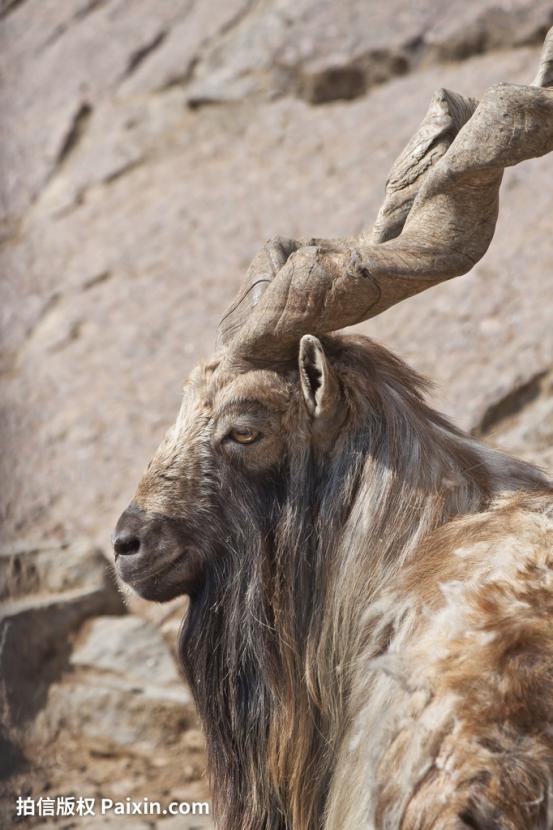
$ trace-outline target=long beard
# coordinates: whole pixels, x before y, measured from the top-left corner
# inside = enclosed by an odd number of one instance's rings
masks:
[[[305,666],[313,657],[312,641],[320,630],[322,586],[316,587],[320,545],[313,532],[314,483],[317,479],[309,456],[299,461],[292,480],[276,479],[257,504],[258,490],[242,494],[240,515],[233,515],[225,547],[209,558],[214,562],[201,592],[193,600],[179,640],[180,657],[205,728],[215,811],[224,830],[285,830],[298,826],[310,830],[321,827],[322,810],[330,776],[331,753],[323,735],[324,720],[305,682]]]
[[[272,603],[273,545],[269,520],[278,501],[278,487],[263,494],[263,504],[256,503],[260,494],[252,489],[243,493],[238,512],[227,517],[225,547],[211,554],[209,572],[201,592],[193,598],[178,641],[180,658],[202,719],[207,740],[208,760],[215,810],[220,826],[229,830],[285,830],[288,826],[284,807],[270,779],[267,766],[269,732],[274,709],[274,683],[280,672],[278,638],[274,625],[274,611]]]

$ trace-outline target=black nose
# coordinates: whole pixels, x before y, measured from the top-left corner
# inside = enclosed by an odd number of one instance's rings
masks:
[[[122,530],[114,536],[113,543],[114,550],[116,555],[129,555],[137,553],[140,547],[140,538],[128,530]]]
[[[123,512],[118,521],[112,539],[114,549],[116,557],[134,555],[140,551],[141,545],[141,538],[144,534],[145,526],[145,513],[136,505],[133,503]]]

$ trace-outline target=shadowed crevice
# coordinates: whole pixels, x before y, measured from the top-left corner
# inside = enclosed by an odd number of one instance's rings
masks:
[[[4,0],[0,4],[0,19],[6,18],[12,13],[18,9],[26,0]]]
[[[165,40],[167,36],[167,31],[161,31],[148,43],[131,54],[125,71],[123,75],[123,80],[127,78],[135,72],[139,67]]]
[[[542,389],[542,381],[548,372],[544,370],[535,374],[528,380],[512,389],[497,401],[487,407],[478,425],[472,431],[474,435],[479,436],[484,435],[496,429],[505,420],[519,413],[527,406],[540,396]]]
[[[419,47],[413,45],[413,55],[410,55],[410,46],[399,50],[378,50],[343,64],[324,68],[320,71],[306,72],[299,66],[296,86],[296,96],[314,105],[318,105],[341,100],[348,101],[363,97],[370,89],[391,79],[406,74],[416,66],[414,57]]]
[[[99,8],[105,5],[108,0],[89,0],[89,2],[83,7],[72,17],[58,26],[44,43],[41,49],[44,50],[51,46],[75,24],[78,23],[86,18]]]
[[[92,114],[92,108],[87,102],[83,102],[75,113],[71,124],[64,141],[58,153],[55,166],[56,168],[63,164],[79,143],[86,129]]]

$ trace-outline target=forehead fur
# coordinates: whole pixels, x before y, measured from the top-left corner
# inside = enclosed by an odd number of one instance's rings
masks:
[[[254,400],[272,409],[285,410],[289,405],[292,393],[291,377],[271,370],[263,369],[235,370],[227,368],[221,363],[212,362],[202,365],[193,371],[188,384],[200,398],[215,412],[231,403]]]
[[[276,372],[265,370],[254,370],[239,375],[231,380],[217,391],[214,400],[214,410],[216,411],[230,403],[255,400],[271,409],[286,410],[290,400],[290,385]]]

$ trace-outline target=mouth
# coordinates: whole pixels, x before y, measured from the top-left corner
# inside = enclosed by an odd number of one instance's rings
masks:
[[[139,596],[144,599],[157,602],[166,602],[178,596],[190,594],[196,590],[199,581],[198,566],[198,558],[194,551],[184,550],[172,555],[167,559],[160,563],[151,564],[155,556],[146,552],[130,556],[115,554],[115,571],[119,581],[129,587]]]
[[[151,601],[166,602],[180,595],[189,594],[195,590],[200,579],[202,557],[193,542],[194,536],[188,523],[165,515],[147,512],[133,501],[119,518],[112,539],[115,556],[114,568],[119,582],[132,589],[138,596]]]

